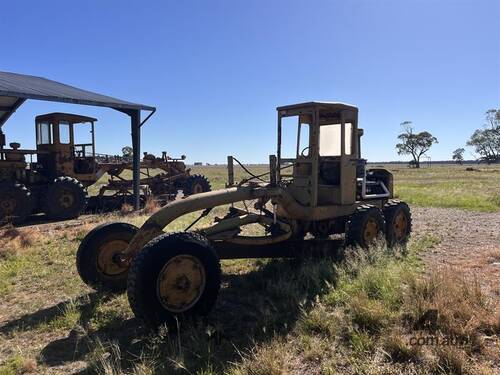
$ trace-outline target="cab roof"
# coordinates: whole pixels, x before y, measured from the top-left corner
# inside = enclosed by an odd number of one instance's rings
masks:
[[[43,114],[36,117],[36,122],[43,121],[66,121],[70,123],[76,123],[93,122],[97,121],[97,119],[90,117],[75,114],[65,113],[54,112],[54,113]]]
[[[293,110],[307,108],[312,108],[310,107],[328,110],[347,110],[358,111],[357,107],[349,104],[338,102],[328,102],[312,101],[310,102],[306,102],[288,105],[277,107],[277,111],[288,110]]]

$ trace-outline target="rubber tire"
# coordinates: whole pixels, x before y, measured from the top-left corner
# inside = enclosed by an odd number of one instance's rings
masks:
[[[366,243],[363,237],[364,228],[369,218],[373,217],[376,221],[379,228],[379,235],[384,233],[385,227],[385,223],[382,211],[379,208],[372,205],[362,205],[357,208],[356,212],[352,214],[347,224],[346,237],[346,244],[349,246],[358,246],[365,249],[371,246],[371,243]]]
[[[10,194],[15,197],[16,201],[16,208],[14,212],[14,215],[7,217],[4,212],[0,211],[0,222],[5,222],[3,221],[11,222],[14,224],[19,224],[23,223],[26,219],[33,211],[34,201],[32,196],[30,192],[23,184],[15,183],[2,183],[0,186],[0,197],[5,197],[6,194]]]
[[[109,223],[98,226],[89,232],[82,241],[77,251],[76,262],[77,270],[83,282],[96,290],[101,291],[124,292],[127,288],[127,282],[128,272],[126,272],[113,276],[103,274],[98,267],[98,258],[100,246],[103,242],[118,239],[126,239],[131,240],[138,230],[136,226],[126,223],[114,222],[116,223]]]
[[[54,182],[48,187],[46,199],[44,203],[44,211],[50,218],[57,219],[66,219],[77,218],[85,209],[87,201],[87,196],[83,186],[78,180],[70,177],[59,177],[54,180]],[[57,195],[61,189],[66,189],[72,191],[76,202],[69,208],[60,207],[58,203]]]
[[[403,246],[407,243],[412,230],[412,219],[411,212],[409,207],[406,203],[399,200],[390,200],[383,206],[383,213],[386,225],[385,233],[386,235],[386,240],[389,247],[396,246],[398,245]],[[402,209],[406,216],[408,225],[405,238],[399,242],[396,240],[392,224],[396,216]]]
[[[201,185],[203,190],[202,192],[206,192],[211,191],[211,186],[209,180],[204,175],[196,174],[188,177],[185,183],[185,185],[183,189],[183,194],[186,195],[191,195],[195,194],[194,189],[197,184]]]
[[[165,233],[150,241],[135,258],[129,272],[127,291],[129,303],[136,317],[152,329],[164,324],[175,330],[177,325],[177,320],[187,319],[208,314],[214,306],[219,292],[221,281],[221,267],[219,257],[207,239],[200,234],[188,232]],[[157,298],[157,279],[164,265],[173,257],[182,254],[190,255],[199,259],[204,266],[206,275],[206,283],[204,291],[195,305],[185,312],[175,314],[165,309]]]

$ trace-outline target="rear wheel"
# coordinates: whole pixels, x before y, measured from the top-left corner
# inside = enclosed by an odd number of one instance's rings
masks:
[[[45,211],[51,218],[60,219],[68,219],[78,217],[85,208],[86,204],[86,193],[82,184],[75,179],[70,177],[60,177],[55,180],[53,184],[49,186],[45,203]]]
[[[77,252],[77,257],[76,261],[78,273],[83,281],[88,285],[97,290],[110,290],[116,292],[121,292],[126,290],[129,265],[120,264],[116,261],[116,257],[126,249],[131,240],[137,232],[138,228],[130,224],[124,223],[107,223],[99,226],[90,231],[82,241]]]
[[[352,214],[347,225],[346,240],[347,245],[354,246],[359,246],[363,248],[367,248],[375,243],[380,235],[384,232],[385,226],[383,214],[379,208],[371,205],[363,205],[358,207],[356,212]]]
[[[220,287],[221,268],[219,258],[207,239],[199,234],[185,232],[164,234],[149,242],[134,260],[129,273],[127,289],[129,302],[135,316],[151,327],[156,327],[164,323],[175,329],[177,319],[207,315],[215,303]]]
[[[412,219],[409,206],[404,202],[397,200],[390,200],[384,206],[383,210],[386,226],[386,238],[389,246],[404,245],[407,243],[412,229]]]
[[[207,178],[203,175],[195,174],[197,175],[192,175],[187,178],[183,192],[186,195],[190,195],[197,194],[209,191],[211,191],[211,187],[209,182]]]
[[[28,189],[24,185],[15,183],[17,184],[0,184],[0,222],[9,221],[18,224],[24,222],[27,217],[31,214],[33,207],[33,202],[32,197]]]

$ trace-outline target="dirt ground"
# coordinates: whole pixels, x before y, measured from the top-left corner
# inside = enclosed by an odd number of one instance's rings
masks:
[[[444,208],[412,207],[413,219],[413,230],[417,233],[427,233],[440,239],[440,243],[433,248],[422,254],[423,259],[429,269],[437,267],[451,267],[459,272],[466,272],[469,276],[477,278],[483,288],[498,300],[500,295],[500,212],[488,213],[474,212],[458,209]]]

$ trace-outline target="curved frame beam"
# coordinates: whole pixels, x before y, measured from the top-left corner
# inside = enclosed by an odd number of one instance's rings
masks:
[[[193,195],[183,199],[174,201],[168,204],[151,216],[142,226],[133,238],[127,248],[121,255],[122,260],[129,259],[139,252],[149,241],[163,233],[163,229],[174,220],[186,214],[204,209],[247,200],[251,200],[261,198],[270,198],[277,197],[284,193],[280,187],[243,186],[237,187],[224,189]]]

